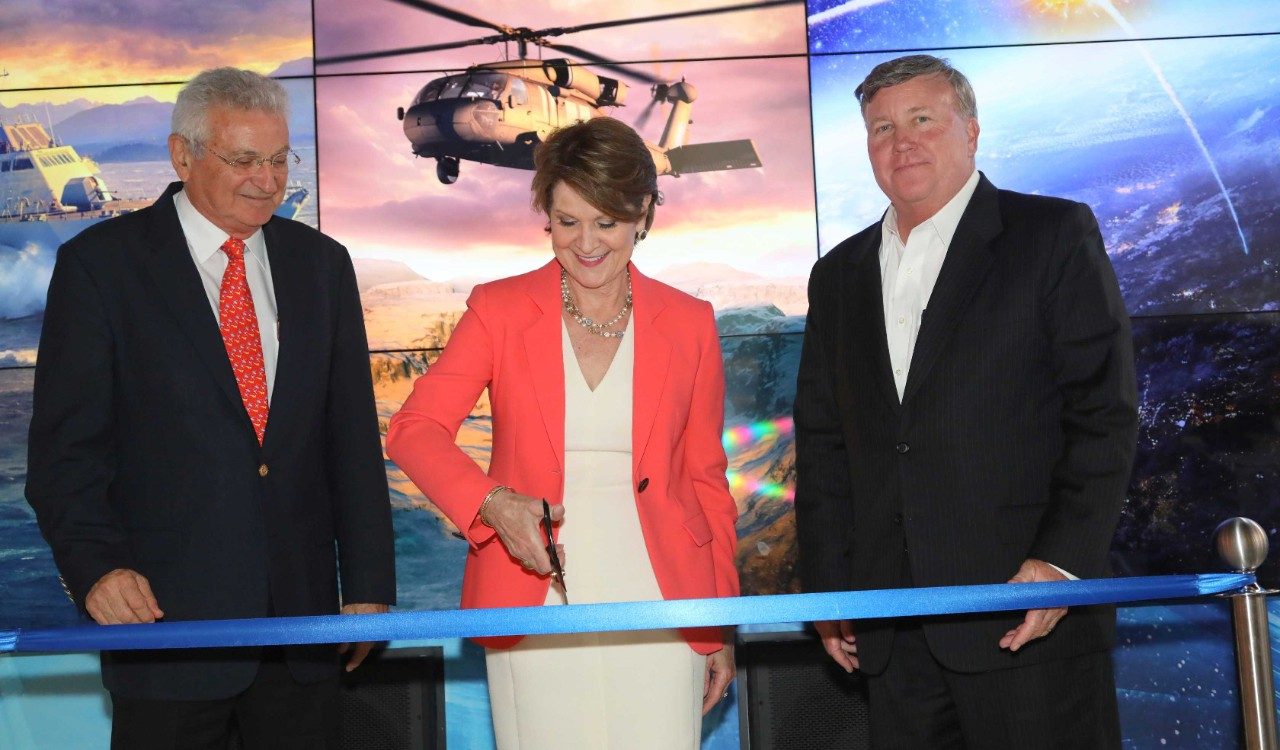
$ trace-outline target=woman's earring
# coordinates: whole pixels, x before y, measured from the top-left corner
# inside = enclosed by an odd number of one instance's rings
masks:
[[[647,238],[648,233],[648,229],[642,229],[637,231],[635,236],[636,242],[642,241]]]

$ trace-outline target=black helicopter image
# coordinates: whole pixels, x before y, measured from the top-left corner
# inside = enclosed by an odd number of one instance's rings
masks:
[[[688,144],[693,104],[699,93],[689,81],[667,81],[554,38],[578,32],[795,4],[801,0],[770,0],[537,30],[496,23],[426,0],[395,0],[400,3],[465,25],[493,30],[495,34],[458,41],[321,58],[315,61],[320,66],[490,44],[516,44],[518,59],[484,63],[427,82],[408,106],[396,109],[414,154],[436,160],[436,176],[446,185],[457,181],[463,160],[521,169],[533,169],[532,149],[554,129],[592,118],[610,116],[609,110],[626,105],[631,88],[619,78],[603,75],[566,57],[531,59],[528,54],[530,45],[590,62],[594,67],[649,84],[650,97],[636,124],[641,128],[657,105],[673,105],[659,141],[647,144],[660,176],[761,167],[762,163],[751,139]]]

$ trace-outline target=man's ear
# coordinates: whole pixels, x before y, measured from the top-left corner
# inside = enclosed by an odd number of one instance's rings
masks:
[[[186,182],[190,172],[194,156],[186,139],[176,134],[170,134],[167,143],[172,165],[180,180]]]

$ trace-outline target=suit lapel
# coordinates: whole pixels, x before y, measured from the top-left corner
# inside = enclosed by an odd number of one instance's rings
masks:
[[[870,353],[876,386],[895,410],[899,407],[898,395],[891,370],[884,319],[882,285],[879,257],[881,232],[869,232],[865,244],[849,257],[849,278],[850,292],[842,298],[843,321],[840,329],[848,333],[838,337],[838,346],[846,350],[837,358],[837,362],[855,362]],[[870,352],[853,352],[848,349],[856,342],[870,342]]]
[[[553,261],[532,275],[526,291],[537,313],[532,322],[523,334],[525,351],[529,367],[528,372],[551,447],[563,470],[565,419],[564,391],[565,387],[564,356],[562,341],[558,263]]]
[[[947,253],[924,314],[912,357],[903,399],[904,404],[918,391],[949,339],[964,310],[987,275],[995,258],[989,244],[1003,229],[999,214],[998,191],[983,175],[962,217]]]
[[[143,251],[143,265],[157,287],[158,293],[170,310],[218,387],[241,419],[246,430],[252,434],[253,426],[244,408],[219,329],[197,270],[193,262],[171,198],[182,188],[182,183],[173,183],[152,207],[149,241]]]
[[[631,274],[633,293],[634,370],[633,375],[633,469],[637,472],[650,438],[667,378],[671,347],[657,320],[665,306],[658,284],[640,273],[632,264],[629,268]]]
[[[309,294],[305,284],[310,277],[304,268],[299,267],[301,260],[300,249],[284,246],[273,226],[274,218],[263,229],[275,298],[277,314],[277,361],[264,444],[274,442],[273,435],[285,433],[283,426],[296,408],[300,385],[309,375],[307,365],[308,345],[312,340],[307,322],[321,319],[314,311],[314,293]]]

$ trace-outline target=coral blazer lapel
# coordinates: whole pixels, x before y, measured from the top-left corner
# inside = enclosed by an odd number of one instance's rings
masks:
[[[529,375],[549,442],[563,470],[564,460],[565,377],[561,327],[562,323],[559,286],[559,264],[553,261],[531,276],[526,292],[536,311],[523,335],[525,353],[529,364]],[[663,395],[671,348],[666,334],[657,320],[665,306],[659,285],[629,265],[632,276],[633,297],[632,332],[634,337],[633,408],[632,445],[634,467],[638,467],[649,441]]]
[[[632,265],[628,265],[632,280],[633,300],[634,369],[633,376],[633,469],[638,473],[641,460],[648,445],[661,402],[667,376],[671,353],[670,341],[659,317],[665,307],[661,285],[642,274]]]

